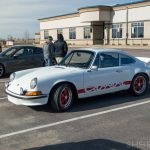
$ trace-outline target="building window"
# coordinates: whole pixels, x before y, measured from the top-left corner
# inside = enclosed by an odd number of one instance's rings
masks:
[[[47,39],[49,35],[49,31],[48,30],[44,30],[44,39]]]
[[[91,37],[91,27],[84,27],[84,39],[90,39]]]
[[[144,22],[133,22],[135,23],[131,23],[131,38],[143,38],[144,36]]]
[[[76,39],[76,28],[69,28],[69,39]]]
[[[113,25],[112,26],[112,38],[122,38],[122,24],[115,24]]]
[[[57,29],[57,35],[60,34],[64,35],[63,34],[63,29]]]

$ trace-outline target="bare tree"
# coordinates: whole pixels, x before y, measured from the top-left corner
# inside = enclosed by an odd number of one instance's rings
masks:
[[[24,36],[25,42],[27,45],[29,42],[29,32],[27,30],[24,32]]]
[[[12,35],[8,35],[7,38],[7,40],[11,41],[15,40],[14,39]]]

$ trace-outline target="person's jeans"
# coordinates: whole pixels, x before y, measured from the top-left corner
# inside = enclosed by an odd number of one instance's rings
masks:
[[[51,60],[52,59],[45,59],[45,66],[52,66],[53,64]]]

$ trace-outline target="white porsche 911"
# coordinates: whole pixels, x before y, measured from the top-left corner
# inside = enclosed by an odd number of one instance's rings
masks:
[[[130,55],[125,52],[120,50],[104,49],[77,49],[79,50],[74,50],[67,55],[58,65],[49,67],[45,67],[33,69],[25,70],[13,73],[10,77],[10,81],[6,85],[6,92],[8,96],[8,100],[15,104],[20,105],[34,106],[39,105],[50,104],[53,109],[57,111],[65,111],[72,106],[73,102],[76,98],[82,98],[94,96],[124,90],[129,90],[133,95],[138,96],[143,95],[147,90],[150,77],[150,58],[146,58],[142,57],[136,58]]]

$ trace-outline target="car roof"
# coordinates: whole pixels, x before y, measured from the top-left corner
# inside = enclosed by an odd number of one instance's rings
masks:
[[[96,53],[103,52],[115,52],[119,53],[128,54],[127,52],[122,50],[116,49],[109,49],[105,48],[107,49],[103,48],[78,48],[76,49],[72,49],[75,50],[82,50],[91,51]]]
[[[15,45],[13,46],[11,47],[36,47],[38,46],[30,45]],[[42,47],[37,47],[40,48]]]

